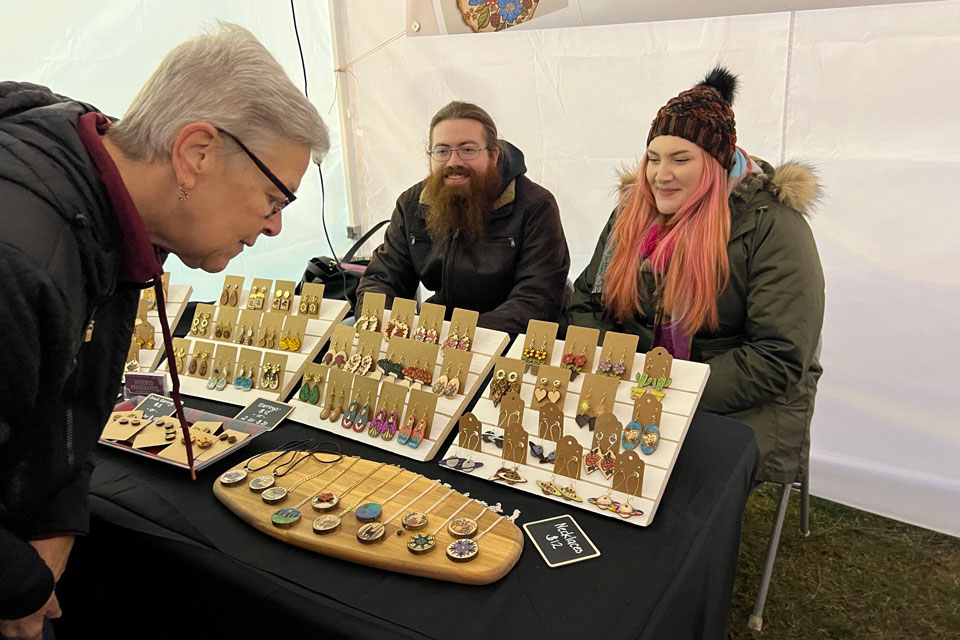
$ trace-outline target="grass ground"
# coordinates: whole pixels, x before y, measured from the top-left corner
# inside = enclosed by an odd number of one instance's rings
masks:
[[[764,613],[761,633],[746,628],[758,587],[780,488],[766,484],[751,494],[745,513],[731,615],[728,626],[729,637],[736,640],[762,638],[781,639],[848,638],[885,640],[919,638],[960,639],[960,540],[811,496],[809,538],[799,535],[799,494],[792,495]]]

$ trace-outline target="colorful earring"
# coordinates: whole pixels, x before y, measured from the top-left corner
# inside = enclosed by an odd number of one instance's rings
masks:
[[[653,424],[645,426],[641,435],[641,443],[640,447],[642,454],[649,455],[655,452],[659,445],[660,441],[660,432],[657,426]]]
[[[447,382],[443,390],[443,395],[448,398],[452,398],[459,392],[461,385],[460,378],[462,367],[462,365],[458,367],[458,372],[454,377]]]

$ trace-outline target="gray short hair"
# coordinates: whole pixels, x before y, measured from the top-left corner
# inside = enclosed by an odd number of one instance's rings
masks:
[[[175,138],[183,128],[192,122],[208,122],[240,138],[250,148],[263,150],[279,139],[310,148],[314,161],[319,163],[329,149],[328,130],[316,109],[288,77],[280,65],[248,29],[230,23],[218,22],[213,31],[182,43],[169,52],[140,91],[121,120],[110,128],[110,138],[128,156],[136,160],[152,162],[166,161],[170,156]]]

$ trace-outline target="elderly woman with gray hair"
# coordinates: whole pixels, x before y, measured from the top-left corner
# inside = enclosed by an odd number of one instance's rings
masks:
[[[4,372],[0,392],[0,635],[9,638],[39,638],[45,619],[60,616],[54,585],[65,567],[75,534],[87,533],[90,453],[111,410],[131,336],[140,289],[154,285],[162,306],[162,260],[172,252],[189,266],[216,273],[261,235],[274,236],[281,231],[281,210],[290,203],[311,159],[319,163],[329,147],[327,129],[318,113],[254,36],[239,26],[221,23],[210,33],[190,40],[171,50],[117,123],[90,106],[27,83],[0,82],[0,333],[4,338],[0,368]],[[162,329],[169,356],[169,329],[161,312]]]

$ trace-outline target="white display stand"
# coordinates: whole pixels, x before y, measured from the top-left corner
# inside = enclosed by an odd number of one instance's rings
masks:
[[[153,326],[155,330],[155,347],[151,351],[141,347],[139,354],[140,371],[147,372],[152,372],[156,370],[164,354],[162,332],[158,310],[155,308],[147,312],[147,319]],[[165,300],[165,308],[169,329],[173,332],[180,320],[186,308],[187,303],[192,293],[192,287],[188,285],[172,285],[168,285],[167,296]]]
[[[296,396],[290,401],[296,408],[290,417],[293,421],[334,433],[340,436],[409,458],[421,461],[431,459],[437,454],[441,444],[455,425],[471,400],[480,390],[480,386],[509,342],[509,336],[505,333],[477,327],[471,350],[473,354],[470,371],[461,393],[449,398],[439,395],[429,438],[425,438],[417,448],[399,444],[396,438],[388,441],[370,436],[365,432],[358,432],[342,427],[339,422],[333,423],[318,417],[323,407],[302,402]],[[378,358],[384,358],[389,343],[384,339]],[[450,322],[444,322],[441,340],[445,338],[450,329]],[[383,327],[389,322],[390,310],[384,310]],[[441,356],[433,373],[435,377],[440,374]],[[384,377],[393,382],[393,377]],[[354,348],[357,341],[355,337]]]
[[[652,523],[711,369],[706,364],[674,359],[671,373],[672,383],[664,392],[662,417],[659,426],[662,441],[652,455],[641,455],[639,446],[635,449],[645,464],[641,497],[633,497],[630,503],[645,513],[625,519],[612,511],[600,509],[587,502],[587,498],[605,495],[613,484],[598,471],[585,476],[581,461],[580,479],[573,481],[583,503],[543,494],[536,480],[548,481],[554,476],[552,464],[542,464],[527,450],[527,464],[520,466],[519,473],[528,482],[510,485],[502,481],[497,483],[562,503],[566,506],[588,510],[635,525],[646,526]],[[583,378],[581,374],[568,385],[562,408],[564,416],[563,435],[573,435],[587,454],[592,444],[594,432],[577,424],[575,418]],[[556,449],[556,443],[538,437],[538,411],[530,408],[536,377],[533,373],[524,373],[520,395],[527,406],[522,422],[531,442],[542,444],[546,454]],[[503,461],[502,452],[494,443],[481,441],[481,451],[473,453],[473,459],[485,465],[469,474],[488,479],[502,466],[513,467],[515,463]],[[503,429],[497,427],[500,411],[492,402],[488,385],[472,412],[482,424],[481,432],[494,431],[496,435],[503,435]],[[620,381],[612,412],[624,426],[631,420],[634,404],[630,394],[635,381]],[[564,342],[556,339],[548,365],[559,366],[563,353]],[[506,356],[520,360],[526,335],[519,335]],[[456,440],[443,456],[469,457],[472,452],[459,448]],[[643,371],[644,354],[636,354],[632,372]],[[553,480],[559,486],[568,486],[571,479],[559,474]],[[624,502],[629,496],[615,490],[611,495],[614,501]],[[600,349],[598,345],[593,362],[600,360]]]
[[[207,378],[195,378],[182,373],[179,377],[181,394],[203,398],[234,405],[245,406],[258,397],[283,401],[299,382],[306,364],[312,362],[322,347],[329,339],[335,326],[339,324],[349,311],[349,304],[344,300],[321,299],[318,317],[308,320],[300,351],[292,352],[275,349],[271,350],[255,346],[243,346],[242,349],[251,349],[265,353],[285,354],[287,358],[280,389],[276,391],[261,389],[256,381],[253,389],[246,391],[235,388],[231,379],[223,390],[219,391],[207,389]],[[237,307],[245,309],[249,290],[243,290]],[[199,338],[204,342],[240,346],[228,341],[220,342],[206,338]],[[291,304],[294,314],[299,305],[299,296],[295,296]],[[191,354],[195,338],[188,335],[184,337],[189,341]],[[164,361],[159,370],[168,372],[168,362]]]

